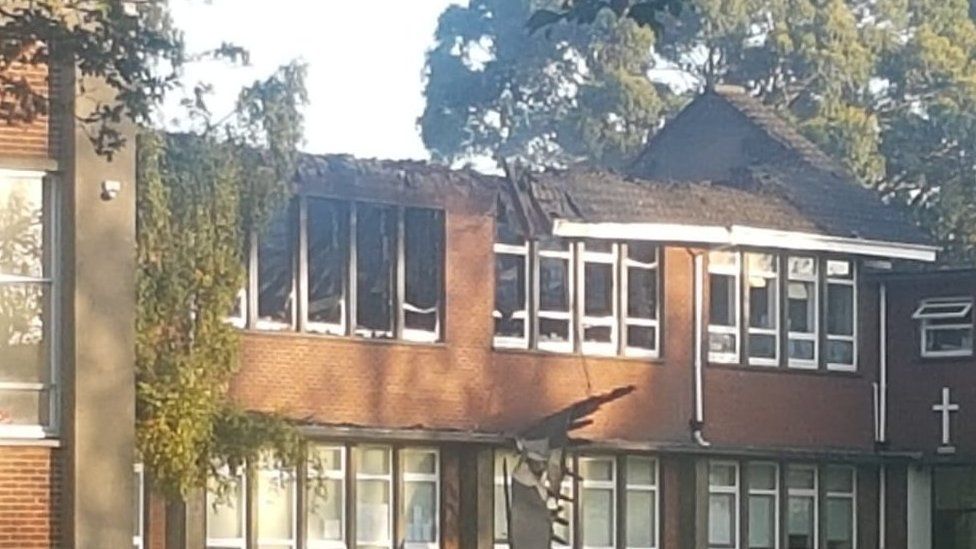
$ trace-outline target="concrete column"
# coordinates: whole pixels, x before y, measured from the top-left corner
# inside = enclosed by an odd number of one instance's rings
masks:
[[[909,466],[907,477],[907,549],[931,549],[932,545],[932,472],[930,467]]]

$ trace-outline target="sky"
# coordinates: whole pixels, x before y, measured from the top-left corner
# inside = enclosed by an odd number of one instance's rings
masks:
[[[175,24],[184,32],[189,52],[205,51],[228,41],[251,51],[250,67],[230,66],[225,62],[197,63],[187,69],[184,80],[189,85],[202,81],[214,84],[215,95],[208,101],[215,116],[229,113],[240,87],[272,73],[276,67],[298,58],[308,64],[307,84],[310,102],[305,111],[306,123],[304,150],[314,153],[348,153],[363,157],[404,158],[427,158],[416,122],[424,107],[422,78],[426,51],[432,43],[438,15],[452,3],[467,3],[462,0],[273,0],[170,0]],[[173,129],[172,121],[181,115],[177,97],[172,97],[162,113]]]

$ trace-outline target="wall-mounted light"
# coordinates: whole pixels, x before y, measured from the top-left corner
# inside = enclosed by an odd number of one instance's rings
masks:
[[[120,181],[114,180],[104,180],[101,184],[101,198],[105,201],[110,201],[116,198],[121,190],[122,184]]]

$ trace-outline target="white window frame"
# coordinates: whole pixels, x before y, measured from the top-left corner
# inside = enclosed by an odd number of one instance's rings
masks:
[[[518,461],[518,456],[516,453],[496,448],[493,453],[493,467],[499,456],[509,461],[506,462],[508,475],[510,476]],[[503,470],[494,469],[493,473],[494,485],[495,488],[507,486],[507,490],[503,490],[503,493],[511,494],[511,489],[510,480],[502,475]],[[495,535],[495,529],[493,528],[492,537],[493,535],[493,545],[494,549],[508,549],[510,544],[499,542]],[[499,518],[494,516],[494,504],[493,506],[493,520],[497,521]]]
[[[533,323],[534,340],[538,349],[545,351],[564,353],[572,353],[575,347],[576,331],[575,313],[576,309],[574,292],[576,273],[575,263],[576,247],[573,243],[563,240],[558,240],[566,244],[566,250],[548,250],[537,244],[534,256],[534,270],[533,297],[535,304],[536,317]],[[541,263],[544,258],[566,261],[567,271],[567,283],[568,307],[566,311],[544,311],[541,307]],[[542,341],[540,335],[541,323],[543,319],[563,321],[567,322],[567,341]]]
[[[137,501],[134,506],[134,510],[136,514],[137,527],[138,533],[133,535],[133,549],[144,549],[145,545],[145,505],[146,501],[145,486],[145,478],[144,465],[137,462],[134,466],[135,481],[137,484],[138,490]]]
[[[746,490],[747,508],[751,502],[751,496],[768,497],[772,496],[774,504],[773,509],[774,514],[773,549],[777,549],[780,547],[781,527],[780,494],[780,467],[778,463],[772,462],[751,462],[746,465],[748,471],[752,466],[772,467],[774,474],[774,489],[752,488],[750,484],[750,479],[747,479],[745,490]]]
[[[621,296],[620,316],[622,317],[622,325],[620,329],[620,338],[623,342],[623,356],[657,358],[660,354],[661,331],[660,327],[661,305],[661,275],[660,266],[661,250],[660,246],[655,246],[655,255],[653,263],[646,263],[630,258],[629,253],[629,244],[625,243],[620,245],[619,255],[621,264],[620,273],[621,286],[618,290]],[[628,316],[629,304],[629,273],[631,269],[643,270],[653,272],[656,288],[655,318],[651,319],[632,317]],[[655,328],[655,341],[653,350],[630,346],[628,342],[628,329],[631,326],[646,328]]]
[[[837,499],[849,500],[851,503],[852,516],[851,517],[851,528],[852,542],[851,549],[857,549],[858,545],[857,510],[857,469],[852,466],[829,465],[825,474],[830,475],[830,469],[846,469],[850,471],[851,475],[851,492],[843,492],[827,490],[825,494],[826,500]]]
[[[708,351],[708,359],[711,363],[734,364],[739,363],[742,350],[741,331],[742,300],[741,291],[742,254],[737,251],[715,250],[720,253],[727,253],[735,257],[735,264],[731,266],[708,262],[707,274],[710,282],[711,275],[730,276],[733,280],[731,285],[734,301],[734,309],[731,313],[734,321],[733,326],[713,325],[709,317],[708,333],[710,340],[711,334],[722,335],[731,335],[735,341],[735,353],[729,353]],[[709,284],[709,303],[701,305],[711,308],[712,291],[711,284]]]
[[[733,511],[734,513],[733,522],[733,530],[732,534],[733,542],[732,549],[738,549],[740,545],[741,515],[741,473],[739,463],[734,461],[713,460],[708,462],[709,468],[708,494],[710,499],[712,495],[734,495]],[[734,486],[729,486],[713,485],[710,480],[711,472],[711,466],[715,466],[732,467],[734,471]],[[708,527],[706,531],[706,544],[709,549],[731,549],[723,545],[712,545],[710,539],[710,524],[706,523]],[[708,521],[710,522],[711,518],[709,512]]]
[[[786,260],[787,300],[789,300],[789,283],[793,281],[807,283],[812,283],[813,293],[812,307],[813,311],[813,333],[795,332],[789,329],[789,314],[784,315],[784,320],[787,324],[788,336],[788,342],[787,349],[791,340],[812,342],[814,351],[812,360],[791,358],[788,351],[786,359],[788,367],[796,369],[817,369],[819,365],[820,348],[819,341],[821,319],[820,292],[820,262],[815,256],[787,255]],[[812,275],[801,274],[795,275],[791,272],[789,264],[791,259],[808,259],[813,261],[814,271]]]
[[[359,496],[359,482],[364,481],[377,480],[386,482],[389,497],[388,523],[387,540],[363,540],[358,537],[363,529],[356,527],[356,539],[348,541],[353,546],[366,545],[374,547],[383,547],[387,549],[394,549],[397,535],[395,531],[396,519],[399,510],[395,509],[395,495],[393,447],[381,445],[363,445],[355,447],[353,451],[362,451],[366,449],[383,449],[387,454],[390,471],[386,474],[370,474],[359,471],[358,462],[355,473],[356,493],[355,509],[358,516]]]
[[[636,455],[628,455],[624,457],[625,467],[624,471],[625,479],[624,489],[625,491],[625,502],[627,492],[649,492],[653,494],[654,507],[654,529],[652,533],[653,545],[649,547],[645,546],[631,545],[628,540],[624,539],[626,549],[657,549],[660,545],[661,512],[660,501],[660,464],[658,459],[651,457]],[[653,464],[654,472],[653,484],[643,484],[631,482],[628,468],[631,460],[638,460],[647,462]],[[620,533],[626,538],[626,515],[623,521],[625,525],[624,531]]]
[[[927,351],[927,344],[930,332],[946,330],[969,330],[972,336],[974,325],[972,317],[968,323],[961,321],[973,313],[973,297],[959,296],[957,297],[940,297],[923,299],[912,315],[913,319],[920,322],[920,355],[924,358],[965,357],[973,356],[973,348],[968,349],[943,351]],[[926,308],[955,305],[962,308],[956,312],[928,312]],[[948,320],[950,319],[960,319],[959,324],[930,324],[930,320]]]
[[[574,494],[574,489],[580,488],[574,481],[574,475],[578,470],[575,456],[566,456],[567,471],[562,480],[560,486],[560,493],[564,496],[571,498],[569,501],[564,500],[560,504],[566,512],[568,537],[566,545],[562,544],[553,540],[552,545],[552,549],[567,549],[575,547],[576,524],[575,523],[575,511],[574,506],[579,505],[579,494]]]
[[[790,498],[807,498],[812,501],[813,517],[812,532],[813,530],[813,547],[819,547],[820,537],[820,530],[819,487],[820,481],[818,468],[813,465],[787,465],[787,485],[786,489],[787,505],[789,505]],[[798,488],[790,487],[788,481],[789,469],[813,471],[813,488]],[[787,515],[786,529],[789,533],[789,516]]]
[[[585,533],[580,541],[582,549],[612,549],[616,547],[618,535],[617,528],[619,523],[617,499],[618,499],[617,482],[618,477],[617,460],[612,456],[587,456],[579,458],[580,490],[580,495],[579,499],[581,520],[580,531],[583,532],[586,524],[582,522],[585,515],[583,510],[587,504],[585,494],[587,489],[610,491],[611,497],[611,544],[604,546],[585,545]],[[589,479],[583,476],[584,463],[604,462],[610,464],[611,480],[597,480]]]
[[[852,348],[852,363],[848,364],[827,362],[827,370],[852,372],[857,370],[858,356],[858,344],[857,340],[858,330],[858,263],[852,259],[826,259],[824,267],[824,274],[826,282],[826,290],[828,294],[826,301],[827,306],[825,319],[823,324],[828,345],[830,341],[838,341],[851,343]],[[832,335],[829,331],[829,317],[831,313],[829,309],[829,293],[831,286],[851,286],[852,304],[852,335]],[[851,270],[850,278],[842,278],[830,277],[829,263],[840,262],[847,263]]]
[[[435,538],[432,542],[410,542],[405,539],[402,543],[403,549],[436,549],[440,546],[441,532],[440,510],[441,506],[440,485],[440,454],[438,450],[433,448],[403,447],[399,451],[401,457],[399,461],[401,469],[401,481],[405,494],[405,488],[408,483],[425,484],[434,484],[434,511],[433,515]],[[407,453],[429,454],[434,456],[434,473],[415,473],[407,472],[403,465],[405,461],[402,456]],[[406,509],[400,509],[400,513],[404,521],[404,529],[406,526]]]
[[[338,451],[339,456],[339,469],[328,469],[318,472],[322,480],[328,480],[339,481],[340,491],[340,528],[341,533],[340,540],[311,540],[307,534],[307,515],[304,522],[306,530],[305,535],[305,542],[308,549],[343,549],[347,548],[348,520],[348,495],[346,477],[348,468],[346,463],[347,455],[347,448],[343,445],[321,444],[315,444],[311,447],[317,450]],[[314,482],[313,471],[308,471],[305,485],[300,487],[306,491],[310,489],[309,482]],[[309,511],[310,507],[306,505],[305,514]]]
[[[780,325],[782,314],[780,303],[780,256],[776,254],[767,252],[745,252],[741,261],[744,272],[744,280],[748,285],[748,280],[752,277],[757,277],[769,281],[773,284],[773,307],[774,313],[773,318],[774,328],[758,328],[750,326],[750,318],[744,319],[747,330],[747,336],[755,335],[772,336],[774,340],[775,357],[771,359],[762,357],[752,357],[751,352],[751,346],[747,344],[747,358],[749,365],[777,367],[780,363]],[[758,270],[753,273],[748,260],[749,255],[771,256],[776,270]],[[747,291],[745,299],[750,298]],[[751,311],[752,305],[750,301],[749,306]]]
[[[604,356],[612,356],[617,355],[620,344],[620,333],[619,320],[621,313],[618,302],[621,289],[619,282],[620,246],[616,243],[607,242],[611,247],[609,252],[601,251],[590,251],[586,249],[586,241],[578,243],[577,281],[578,309],[579,328],[577,334],[581,342],[581,351],[585,354]],[[588,316],[585,311],[586,303],[586,268],[587,264],[609,265],[611,274],[610,280],[611,306],[611,314],[607,317]],[[585,334],[586,328],[608,327],[611,331],[610,342],[587,341]]]
[[[47,368],[48,382],[0,382],[0,391],[11,391],[40,393],[40,406],[44,406],[44,393],[46,393],[49,424],[15,425],[0,424],[0,438],[37,440],[57,436],[60,430],[60,351],[59,347],[61,318],[60,295],[61,266],[60,261],[61,238],[60,227],[60,186],[56,180],[43,171],[10,169],[0,168],[0,179],[35,180],[42,188],[42,207],[46,214],[44,220],[49,226],[42,228],[47,239],[44,243],[44,259],[46,276],[37,277],[5,276],[0,273],[0,284],[38,284],[46,287],[48,305],[50,312],[49,325],[44,328],[47,332],[48,363]]]
[[[529,241],[525,239],[521,245],[494,243],[493,249],[496,261],[499,255],[518,257],[522,258],[524,273],[524,293],[525,297],[524,308],[521,312],[517,312],[512,316],[523,321],[523,333],[522,337],[502,336],[493,333],[493,344],[495,348],[526,349],[529,345],[529,336],[532,324],[530,316],[530,302],[532,298],[532,280],[530,268],[530,260],[532,256]],[[493,308],[493,319],[499,318],[501,314]]]
[[[256,523],[254,524],[256,539],[256,547],[260,549],[264,547],[286,547],[293,549],[297,548],[298,522],[298,508],[297,504],[298,490],[301,488],[297,477],[293,471],[285,471],[272,468],[258,467],[255,474],[259,477],[255,479],[258,484],[254,493],[255,500],[260,498],[260,481],[267,479],[272,481],[293,482],[292,496],[290,501],[292,521],[290,525],[291,533],[291,539],[261,538],[259,525],[261,520],[258,501],[254,501]]]
[[[209,526],[205,524],[206,549],[210,548],[247,549],[247,542],[249,535],[250,527],[247,510],[247,503],[249,492],[249,485],[246,472],[242,468],[236,475],[240,482],[242,495],[240,508],[239,510],[242,527],[242,536],[239,538],[213,538],[209,537]],[[212,492],[208,489],[206,493],[205,502],[206,507],[205,514],[213,506],[214,502]],[[225,467],[219,474],[228,476],[229,472]]]

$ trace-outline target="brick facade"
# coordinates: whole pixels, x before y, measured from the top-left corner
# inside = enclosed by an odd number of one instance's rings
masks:
[[[61,546],[62,537],[59,518],[63,491],[63,476],[60,464],[63,452],[58,449],[38,447],[0,446],[0,549],[45,549]]]
[[[20,124],[0,123],[0,156],[45,159],[57,156],[58,117],[49,114],[40,116],[29,124]],[[49,87],[55,90],[61,83],[60,71],[56,70],[49,71],[45,66],[16,67],[13,72],[24,79],[33,89],[46,94],[50,83],[54,84]]]

